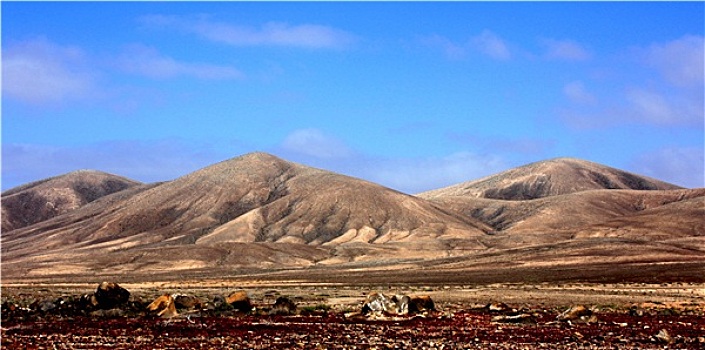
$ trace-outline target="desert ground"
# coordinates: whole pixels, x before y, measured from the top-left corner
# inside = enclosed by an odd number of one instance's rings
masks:
[[[702,349],[705,345],[705,283],[541,283],[537,284],[511,283],[478,284],[326,283],[295,280],[283,281],[213,279],[176,282],[127,282],[119,285],[130,291],[131,309],[123,312],[96,312],[76,314],[57,311],[7,312],[8,305],[13,304],[22,309],[36,308],[37,301],[66,300],[95,291],[97,283],[3,283],[2,349],[8,349],[169,349],[173,348],[294,349],[540,349],[544,348],[559,349],[634,349]],[[167,318],[157,317],[139,309],[162,294],[185,294],[194,296],[206,303],[218,295],[224,295],[237,290],[246,290],[256,309],[250,313],[179,311],[179,315]],[[375,292],[391,295],[428,295],[435,301],[435,310],[411,315],[374,314],[362,315],[360,311],[368,296]],[[264,312],[282,295],[296,302],[297,311],[290,316],[270,315]],[[577,305],[584,305],[592,311],[592,319],[558,320],[560,314]],[[526,315],[526,319],[512,322],[511,315]]]

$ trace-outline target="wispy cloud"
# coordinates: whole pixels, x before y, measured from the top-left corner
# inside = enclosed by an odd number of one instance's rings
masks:
[[[471,38],[471,45],[482,53],[491,57],[492,58],[500,60],[506,60],[511,59],[512,55],[505,41],[495,33],[489,30],[483,30],[480,34]]]
[[[693,127],[702,129],[705,123],[705,81],[702,68],[705,64],[705,54],[702,37],[686,36],[670,41],[652,44],[646,47],[626,49],[630,66],[619,75],[619,81],[608,79],[598,79],[591,82],[595,84],[603,84],[589,91],[581,80],[570,82],[563,87],[563,93],[569,106],[560,109],[559,113],[568,124],[577,128],[603,128],[623,124],[634,124],[675,127]]]
[[[299,129],[292,132],[283,140],[282,145],[283,149],[287,151],[323,159],[342,158],[349,156],[352,152],[342,141],[332,136],[326,134],[321,130],[313,128]]]
[[[3,94],[28,104],[57,104],[90,98],[94,97],[97,92],[96,88],[98,76],[97,72],[91,69],[87,61],[85,53],[79,48],[54,44],[43,38],[10,44],[3,52],[2,73],[2,84]]]
[[[678,185],[689,188],[696,188],[705,187],[705,160],[702,147],[669,147],[642,154],[636,157],[631,164],[631,169],[639,173],[672,183]]]
[[[130,73],[146,76],[151,78],[162,79],[184,76],[208,80],[223,80],[243,78],[244,74],[234,67],[201,63],[196,63],[182,62],[170,57],[160,54],[155,48],[137,44],[126,47],[125,51],[117,60],[118,66],[123,70]]]
[[[696,36],[688,35],[681,38],[665,43],[654,43],[647,48],[642,50],[643,54],[643,59],[646,64],[658,70],[668,82],[679,87],[702,87],[705,80],[704,68],[705,64],[704,59],[705,54],[704,39],[702,36]]]
[[[471,37],[466,42],[456,42],[446,37],[436,34],[420,38],[422,44],[439,49],[450,59],[462,59],[472,52],[477,52],[496,60],[506,61],[512,58],[512,53],[506,41],[490,30],[484,30],[480,33]]]
[[[593,104],[597,102],[597,98],[591,93],[587,90],[582,81],[573,81],[564,85],[563,91],[564,95],[572,102],[582,104]]]
[[[564,40],[560,40],[548,38],[540,39],[541,44],[545,49],[544,57],[548,59],[576,61],[582,61],[589,60],[593,55],[582,45],[572,40],[566,39]]]
[[[395,189],[411,194],[418,193],[480,178],[506,169],[507,165],[504,159],[495,155],[481,155],[465,151],[461,151],[444,156],[388,159],[378,159],[368,160],[363,167],[359,167],[359,176]]]
[[[356,36],[346,31],[329,26],[314,24],[292,24],[281,22],[268,22],[258,27],[241,25],[214,20],[211,16],[204,15],[196,17],[188,17],[161,15],[151,15],[141,18],[142,23],[157,26],[176,29],[195,34],[210,41],[236,46],[280,46],[319,49],[338,49],[348,47],[357,40]]]

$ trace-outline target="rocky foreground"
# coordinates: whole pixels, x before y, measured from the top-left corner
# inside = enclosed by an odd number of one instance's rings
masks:
[[[325,304],[297,305],[297,299],[278,295],[274,303],[251,299],[246,291],[236,291],[227,296],[199,297],[188,295],[164,294],[150,301],[114,284],[101,284],[93,294],[33,300],[29,297],[12,299],[5,297],[2,306],[2,349],[220,349],[524,349],[591,349],[595,348],[626,349],[705,349],[705,311],[700,304],[680,307],[643,307],[617,308],[577,305],[567,308],[523,305],[519,307],[498,302],[485,305],[435,302],[428,296],[389,295],[370,293],[356,304],[340,308]]]

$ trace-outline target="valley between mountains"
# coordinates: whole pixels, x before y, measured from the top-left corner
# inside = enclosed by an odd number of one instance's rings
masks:
[[[377,184],[287,161],[265,153],[251,153],[206,167],[172,181],[148,184],[96,171],[79,171],[14,188],[2,193],[2,281],[94,281],[97,276],[132,281],[239,278],[287,281],[381,283],[469,283],[582,281],[617,282],[663,282],[674,281],[705,282],[705,189],[685,188],[583,160],[563,158],[537,162],[482,179],[414,195],[405,194]]]

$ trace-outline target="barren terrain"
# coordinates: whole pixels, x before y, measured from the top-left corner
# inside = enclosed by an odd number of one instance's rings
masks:
[[[204,301],[233,290],[245,290],[260,309],[271,305],[276,297],[285,296],[297,302],[298,312],[291,316],[272,316],[264,314],[220,314],[209,312],[193,312],[168,319],[152,317],[140,310],[118,314],[71,315],[59,312],[29,313],[22,317],[9,317],[5,311],[2,327],[2,348],[9,349],[39,348],[92,349],[117,348],[123,349],[212,348],[350,349],[390,348],[439,349],[493,348],[498,349],[563,349],[586,348],[701,349],[705,344],[705,285],[689,283],[637,284],[570,284],[410,285],[399,284],[365,285],[305,283],[299,281],[282,281],[278,282],[213,280],[200,281],[124,283],[124,287],[131,291],[134,305],[142,305],[165,292],[194,295]],[[436,303],[436,311],[406,316],[360,316],[359,312],[366,296],[375,291],[392,294],[430,295]],[[90,284],[3,285],[3,306],[8,301],[27,305],[35,300],[48,300],[91,292],[95,286]],[[557,316],[574,305],[585,305],[594,311],[594,318],[588,321],[557,322]],[[506,314],[530,315],[528,321],[518,323],[499,321]],[[510,310],[491,311],[489,304],[506,305]]]

